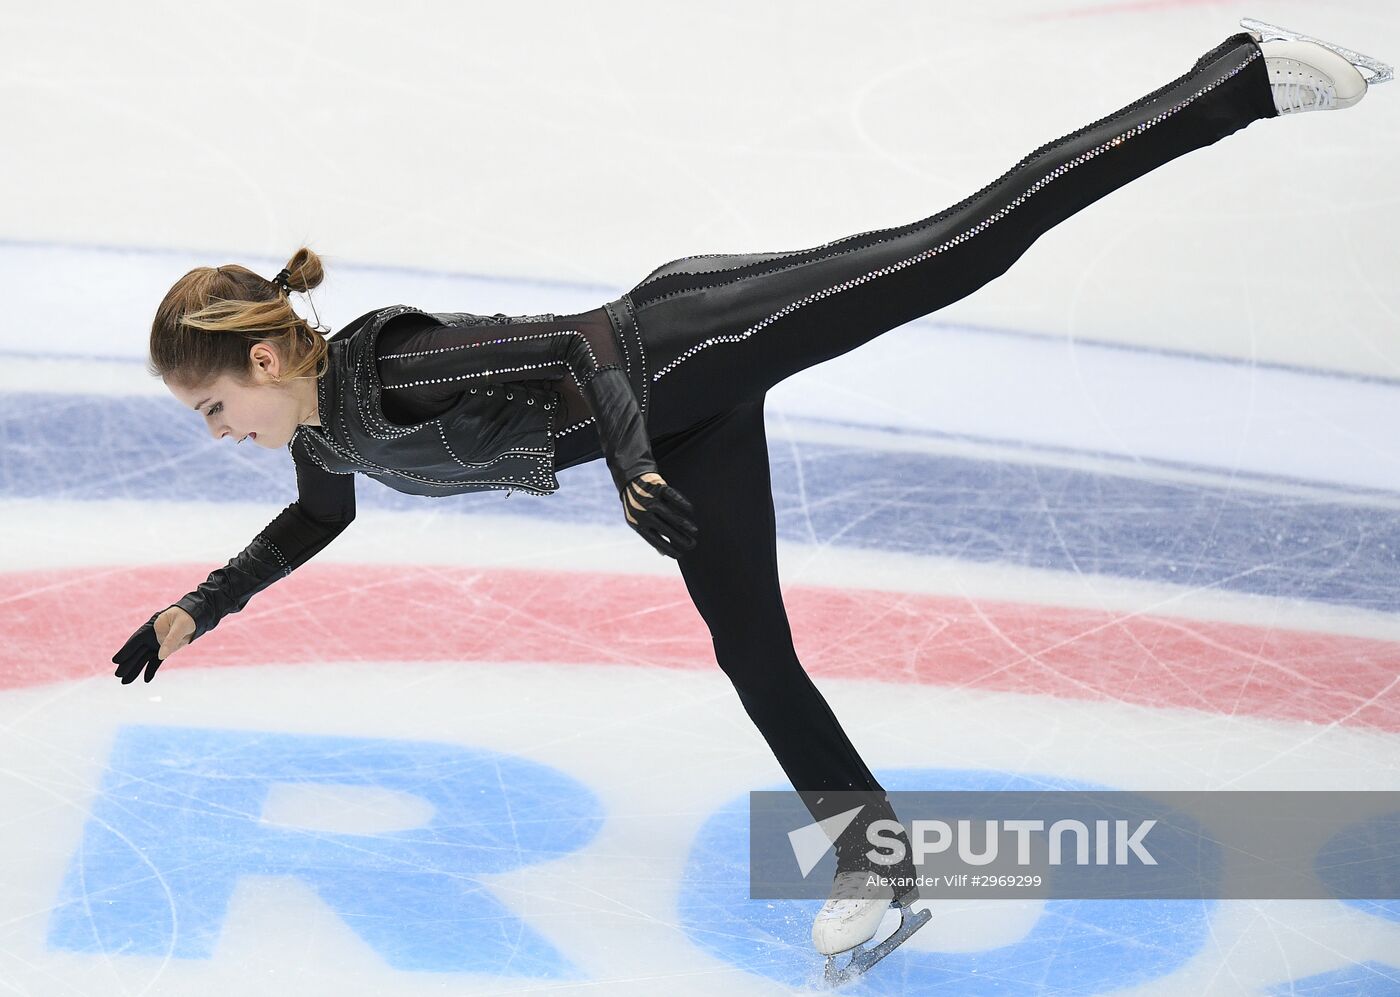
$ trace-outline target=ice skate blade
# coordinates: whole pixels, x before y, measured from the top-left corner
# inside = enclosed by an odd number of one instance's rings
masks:
[[[862,975],[910,937],[916,931],[931,919],[931,911],[925,909],[915,913],[907,906],[900,906],[901,924],[888,938],[876,945],[868,948],[859,946],[852,950],[851,960],[843,967],[837,965],[837,955],[827,955],[824,976],[827,987],[838,987]]]
[[[1254,19],[1245,18],[1240,21],[1241,27],[1257,36],[1258,42],[1277,40],[1313,42],[1329,49],[1351,62],[1362,74],[1368,86],[1393,80],[1393,67],[1376,59],[1326,41]]]

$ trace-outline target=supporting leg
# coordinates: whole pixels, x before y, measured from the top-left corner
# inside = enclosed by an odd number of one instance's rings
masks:
[[[827,703],[798,661],[779,585],[774,514],[762,398],[717,414],[681,432],[653,438],[653,452],[667,481],[692,501],[702,541],[678,560],[687,589],[711,633],[717,662],[732,682],[739,699],[817,820],[835,814],[823,806],[823,790],[865,790],[884,796],[882,788],[854,748]]]

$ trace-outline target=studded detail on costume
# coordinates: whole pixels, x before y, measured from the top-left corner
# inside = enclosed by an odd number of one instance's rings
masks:
[[[629,379],[639,400],[644,419],[650,409],[651,402],[650,391],[649,361],[646,352],[645,342],[637,317],[635,307],[630,295],[623,295],[620,299],[605,304],[604,308],[622,346],[624,361]]]
[[[620,332],[611,305],[570,317],[544,316],[542,321],[491,321],[464,313],[421,313],[380,329],[374,371],[367,372],[366,395],[380,400],[378,411],[400,431],[438,423],[449,430],[442,439],[446,449],[471,464],[477,456],[462,453],[462,447],[473,445],[465,426],[475,426],[475,435],[495,447],[504,442],[516,449],[534,449],[553,474],[555,444],[561,435],[592,424],[619,489],[634,476],[656,469],[639,400],[646,392],[641,346],[634,327]],[[519,426],[548,426],[548,433],[525,433]],[[540,439],[538,446],[520,439],[531,434]]]
[[[278,546],[274,543],[264,534],[260,533],[257,538],[262,540],[274,554],[282,568],[284,577],[289,576],[292,570],[291,566]]]
[[[430,315],[410,306],[393,306],[362,317],[329,341],[327,373],[317,381],[321,427],[300,426],[292,444],[305,450],[318,466],[335,473],[364,473],[400,491],[435,497],[473,491],[507,489],[546,496],[559,488],[553,469],[553,436],[557,409],[535,388],[515,383],[485,392],[490,398],[465,394],[439,416],[413,425],[397,425],[385,417],[381,404],[383,395],[374,348],[377,333],[391,320],[410,313],[430,319]]]
[[[384,390],[402,389],[429,384],[440,384],[525,371],[566,370],[581,387],[600,366],[582,332],[573,328],[554,332],[515,337],[504,337],[456,346],[403,353],[385,354],[380,360],[407,360],[452,353],[458,350],[499,346],[510,343],[553,338],[562,336],[577,337],[580,347],[592,362],[582,371],[570,368],[565,358],[509,367],[489,368],[467,373],[383,385]]]

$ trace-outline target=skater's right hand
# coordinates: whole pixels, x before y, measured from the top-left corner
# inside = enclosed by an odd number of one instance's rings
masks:
[[[144,681],[149,683],[163,660],[189,643],[196,628],[195,622],[188,612],[178,606],[173,606],[157,613],[134,633],[111,660],[118,665],[115,675],[121,679],[123,684],[130,684],[145,669]]]

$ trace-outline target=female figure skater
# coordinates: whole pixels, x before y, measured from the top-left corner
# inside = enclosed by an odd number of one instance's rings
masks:
[[[362,473],[400,491],[436,496],[489,488],[545,495],[557,489],[555,471],[604,457],[616,483],[627,523],[662,554],[676,558],[687,588],[712,635],[716,659],[816,821],[835,815],[832,791],[859,791],[870,803],[837,842],[838,880],[812,931],[834,983],[866,970],[929,918],[908,910],[919,895],[908,851],[876,884],[865,832],[872,820],[894,816],[883,791],[797,659],[780,591],[763,410],[766,391],[779,381],[957,300],[1006,271],[1042,233],[1115,189],[1186,153],[1209,145],[1261,118],[1354,105],[1371,83],[1390,79],[1389,68],[1363,55],[1249,19],[1244,28],[1202,56],[1185,75],[1097,122],[1039,148],[991,184],[949,209],[900,227],[861,233],[802,251],[685,258],[661,266],[623,296],[591,311],[565,316],[430,314],[402,304],[366,314],[326,340],[295,313],[286,295],[319,286],[323,274],[317,255],[303,247],[271,282],[238,265],[193,270],[176,283],[159,306],[150,338],[151,369],[214,435],[292,451],[299,496],[239,554],[195,590],[144,623],[113,658],[123,683],[151,679],[162,661],[328,545],[355,517],[353,474]],[[832,957],[869,941],[890,903],[903,915],[899,931],[838,969]]]

